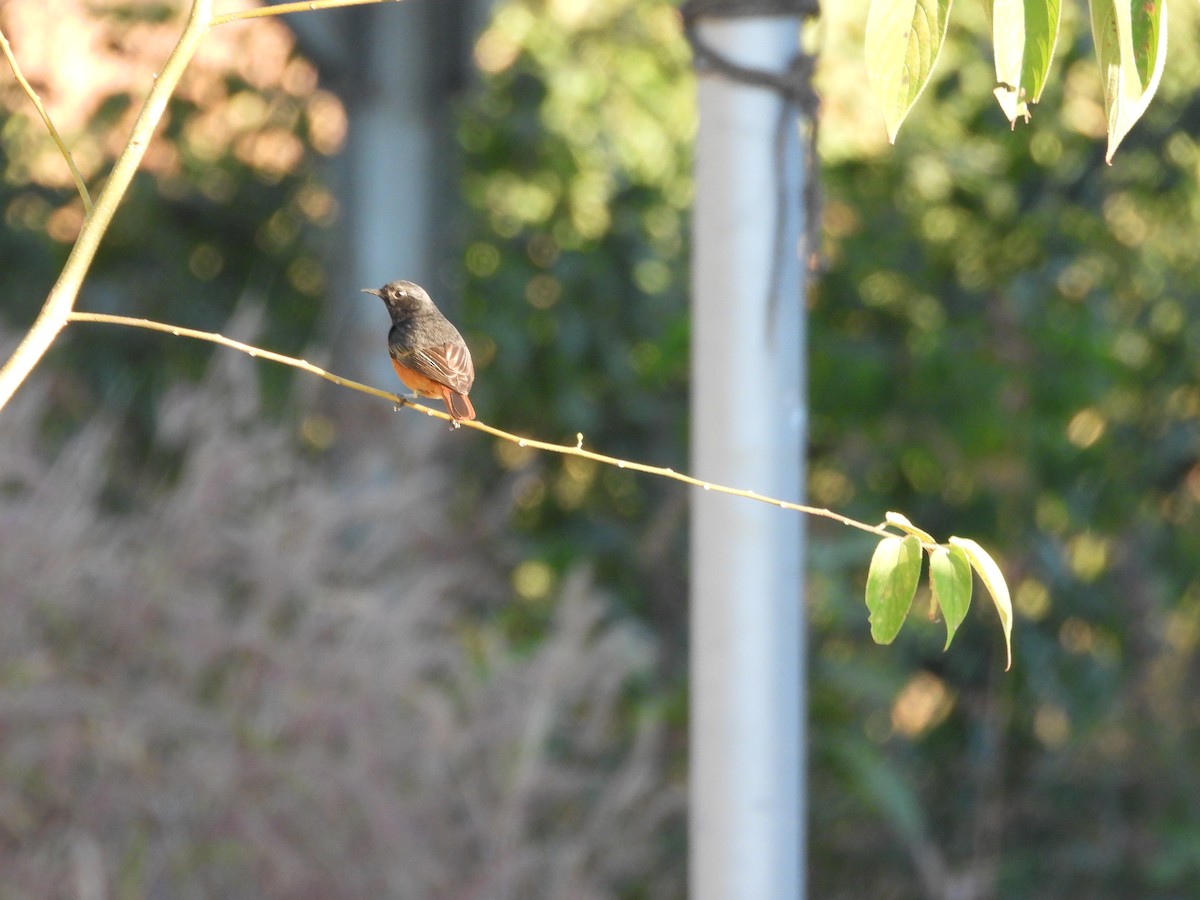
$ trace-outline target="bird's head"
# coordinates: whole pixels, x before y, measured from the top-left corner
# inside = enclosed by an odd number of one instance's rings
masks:
[[[387,283],[379,289],[363,289],[363,292],[375,295],[382,299],[389,311],[395,314],[411,314],[432,302],[427,293],[421,286],[409,281],[399,280]]]

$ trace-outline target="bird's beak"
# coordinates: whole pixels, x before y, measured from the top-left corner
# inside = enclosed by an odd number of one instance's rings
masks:
[[[375,295],[380,297],[380,290],[376,289],[362,289],[362,292]]]

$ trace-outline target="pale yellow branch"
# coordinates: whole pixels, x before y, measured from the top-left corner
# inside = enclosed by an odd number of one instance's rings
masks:
[[[758,501],[782,509],[830,519],[844,525],[884,537],[896,534],[884,525],[872,525],[854,520],[825,508],[819,508],[778,499],[749,490],[735,488],[707,481],[667,468],[622,459],[582,449],[582,435],[575,445],[557,444],[521,437],[478,421],[462,421],[462,425],[517,444],[518,446],[586,459],[614,467],[663,477],[708,491]],[[433,414],[449,419],[448,415],[432,409]]]
[[[613,467],[663,477],[708,491],[754,500],[787,510],[825,518],[879,536],[892,536],[896,533],[884,525],[872,525],[855,520],[827,509],[814,507],[770,497],[751,490],[739,489],[706,481],[666,468],[622,459],[583,449],[583,439],[581,434],[575,444],[558,444],[522,437],[477,421],[462,421],[458,424],[526,448],[582,458]],[[399,395],[350,380],[329,372],[307,361],[266,350],[221,335],[139,318],[88,312],[70,312],[67,321],[113,324],[141,328],[209,342],[237,350],[253,357],[265,359],[305,371],[338,385],[389,401],[397,407],[404,406],[432,417],[454,422],[446,412],[416,403]]]
[[[309,372],[335,384],[390,401],[397,405],[407,405],[421,409],[434,416],[439,415],[438,411],[417,405],[393,393],[385,391],[338,376],[304,360],[283,355],[232,339],[217,333],[202,331],[141,318],[79,311],[72,311],[67,317],[69,322],[87,322],[122,325],[156,331],[176,336],[187,337],[216,344],[240,351],[252,357],[265,359]]]
[[[153,134],[182,75],[205,34],[211,19],[211,0],[193,0],[191,14],[178,42],[151,86],[127,144],[118,157],[92,210],[85,218],[79,235],[59,277],[49,294],[37,318],[7,362],[0,369],[0,410],[4,406],[44,355],[66,323],[99,245],[142,160]]]
[[[92,202],[84,180],[74,161],[72,154],[61,137],[35,90],[25,77],[22,72],[4,32],[0,28],[0,47],[10,66],[17,81],[32,102],[63,156],[75,182],[83,202],[85,212],[90,213],[92,209]]]
[[[5,53],[15,73],[38,108],[76,175],[88,209],[79,235],[59,277],[46,299],[38,316],[11,356],[0,369],[0,411],[46,353],[67,321],[99,245],[140,164],[169,100],[201,41],[212,25],[293,12],[363,4],[382,0],[317,0],[234,12],[214,19],[211,0],[193,0],[187,23],[171,54],[154,80],[126,145],[118,157],[94,206],[90,202],[74,164],[31,88],[23,78],[6,40],[0,35]]]
[[[233,22],[314,10],[328,9],[384,2],[402,2],[402,0],[308,0],[308,2],[296,2],[257,7],[228,13],[215,17],[212,22],[213,27]]]

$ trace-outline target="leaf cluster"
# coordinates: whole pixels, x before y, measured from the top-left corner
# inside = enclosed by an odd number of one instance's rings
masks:
[[[994,63],[980,52],[983,17],[960,3],[925,99],[911,112],[903,140],[883,153],[856,140],[865,123],[831,114],[821,123],[826,156],[825,270],[812,296],[812,500],[862,516],[881,508],[899,509],[931,533],[975,535],[1001,563],[1010,586],[1017,665],[1000,677],[991,605],[975,604],[954,633],[954,653],[941,654],[946,632],[929,628],[907,630],[882,654],[861,622],[861,549],[844,546],[845,536],[815,528],[809,601],[816,648],[813,679],[813,805],[831,827],[813,830],[813,890],[828,896],[938,896],[969,880],[1000,896],[1087,894],[1099,897],[1184,895],[1200,871],[1200,857],[1187,848],[1197,810],[1191,791],[1200,718],[1188,692],[1200,669],[1197,633],[1200,420],[1195,360],[1200,352],[1196,227],[1199,103],[1194,11],[1172,6],[1172,55],[1155,97],[1109,167],[1104,165],[1106,122],[1088,21],[1065,8],[1052,76],[1033,126],[1009,132],[991,97]],[[921,584],[909,615],[926,613],[933,598]],[[830,82],[846,78],[845,59],[826,59]]]
[[[1108,140],[1106,159],[1110,162],[1122,140],[1146,110],[1157,89],[1167,58],[1167,1],[1088,0],[1093,37],[1103,91]],[[870,80],[882,107],[890,141],[894,142],[899,128],[930,81],[947,36],[953,0],[872,0],[866,26],[866,55]],[[995,70],[995,98],[1011,124],[1031,118],[1030,106],[1039,102],[1047,84],[1060,32],[1061,0],[986,0]]]
[[[942,611],[946,629],[946,650],[969,609],[972,590],[972,570],[978,573],[993,600],[1001,621],[1008,653],[1008,668],[1011,664],[1012,607],[1008,588],[1000,569],[990,555],[976,541],[952,536],[946,545],[937,544],[932,536],[915,526],[902,514],[891,512],[887,515],[888,523],[906,532],[906,537],[884,537],[874,551],[867,576],[866,597],[872,638],[879,644],[891,644],[906,620],[917,588],[922,566],[922,549],[928,553],[931,600],[931,617]]]

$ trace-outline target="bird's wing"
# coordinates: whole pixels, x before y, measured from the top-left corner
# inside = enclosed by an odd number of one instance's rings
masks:
[[[473,363],[469,351],[463,342],[451,341],[445,343],[420,348],[397,355],[397,359],[403,364],[433,380],[463,394],[468,393],[473,383],[474,377]]]

